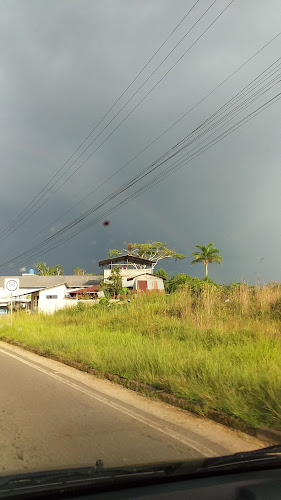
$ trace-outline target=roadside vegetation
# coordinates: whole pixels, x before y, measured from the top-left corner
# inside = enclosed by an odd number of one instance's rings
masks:
[[[97,305],[79,304],[74,308],[59,311],[53,315],[29,315],[23,312],[15,314],[13,328],[8,325],[8,317],[0,319],[0,337],[12,339],[36,348],[42,353],[50,353],[63,356],[86,364],[93,368],[150,384],[159,389],[198,404],[199,412],[204,415],[209,407],[237,417],[254,426],[281,428],[281,286],[273,283],[262,286],[250,286],[244,283],[225,286],[216,284],[206,277],[204,281],[181,274],[170,279],[166,284],[167,294],[153,294],[124,295],[120,303],[110,303],[106,297]]]

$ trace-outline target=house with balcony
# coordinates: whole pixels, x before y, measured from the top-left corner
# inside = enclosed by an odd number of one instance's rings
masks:
[[[99,261],[99,267],[104,268],[103,275],[104,281],[106,282],[110,276],[111,272],[114,267],[119,267],[122,279],[122,286],[135,291],[153,291],[164,292],[164,278],[153,275],[153,270],[156,264],[156,262],[136,256],[128,255],[118,255],[118,256]]]

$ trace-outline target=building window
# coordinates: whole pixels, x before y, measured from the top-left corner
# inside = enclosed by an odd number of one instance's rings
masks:
[[[47,294],[46,299],[57,299],[58,297],[58,295],[48,295]]]

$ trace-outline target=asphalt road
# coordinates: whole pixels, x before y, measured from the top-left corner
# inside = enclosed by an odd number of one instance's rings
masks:
[[[117,466],[227,454],[232,452],[257,448],[263,444],[251,438],[169,406],[149,399],[108,382],[78,371],[54,361],[43,358],[15,347],[0,342],[0,472],[4,472],[37,470],[90,465],[94,465],[97,459],[102,459],[106,466]]]

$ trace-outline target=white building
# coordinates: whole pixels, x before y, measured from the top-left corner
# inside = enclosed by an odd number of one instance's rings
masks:
[[[110,276],[112,269],[119,266],[122,279],[122,286],[135,291],[159,291],[164,292],[164,278],[153,275],[153,270],[155,266],[155,262],[139,257],[127,255],[119,255],[117,256],[106,259],[99,262],[99,267],[108,267],[104,269],[104,281],[106,282]]]
[[[37,310],[43,312],[53,312],[58,309],[77,304],[77,300],[70,297],[69,290],[98,286],[102,280],[102,276],[78,276],[74,275],[58,276],[44,276],[32,274],[24,274],[20,276],[0,276],[0,312],[7,312],[8,307],[10,307],[11,297],[11,293],[6,291],[4,287],[6,278],[12,279],[19,278],[19,289],[12,293],[13,308],[30,308],[34,311]]]
[[[165,290],[164,285],[163,278],[147,273],[143,273],[143,274],[133,277],[128,278],[127,281],[127,285],[124,285],[130,288],[131,288],[135,291],[155,291],[164,292]]]
[[[67,287],[65,283],[61,283],[52,287],[48,287],[44,289],[38,290],[31,293],[31,310],[40,312],[45,313],[53,313],[58,310],[63,308],[76,306],[78,302],[78,299],[70,297]]]

